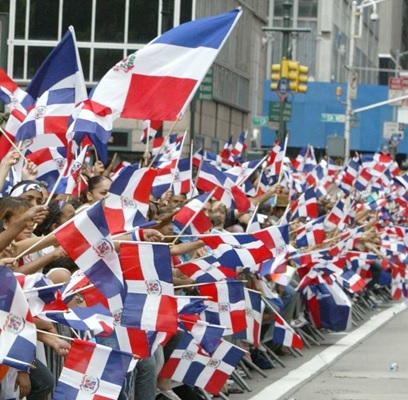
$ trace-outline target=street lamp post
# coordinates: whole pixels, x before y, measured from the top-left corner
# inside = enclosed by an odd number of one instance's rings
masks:
[[[355,38],[355,18],[357,7],[357,1],[353,0],[351,10],[350,31],[349,38],[348,61],[347,70],[348,68],[348,80],[346,100],[345,125],[344,135],[345,141],[345,146],[344,163],[346,164],[349,158],[350,152],[350,134],[351,128],[352,106],[352,78],[354,74],[353,66],[354,60]]]
[[[345,140],[345,146],[344,163],[348,161],[350,154],[350,144],[351,122],[353,113],[352,106],[352,100],[356,99],[357,79],[357,75],[354,66],[354,61],[355,39],[360,38],[362,34],[363,20],[362,14],[365,7],[371,6],[374,9],[370,17],[371,21],[377,21],[379,17],[377,13],[377,4],[386,0],[363,0],[359,6],[357,6],[357,0],[352,1],[351,9],[350,30],[349,35],[348,62],[347,68],[348,72],[348,79],[346,99],[345,124],[344,136]],[[359,16],[359,26],[358,35],[356,36],[356,17]]]

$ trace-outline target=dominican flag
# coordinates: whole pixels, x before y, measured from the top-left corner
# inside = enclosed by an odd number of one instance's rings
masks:
[[[261,343],[260,339],[262,322],[262,318],[265,306],[262,300],[260,293],[256,291],[245,288],[245,310],[247,327],[246,330],[241,331],[234,335],[234,339],[243,339],[254,345],[256,348],[260,347]]]
[[[36,316],[44,311],[56,310],[59,311],[65,311],[68,309],[66,305],[62,300],[62,296],[59,290],[63,284],[55,284],[41,273],[36,273],[28,275],[19,273],[15,273],[16,278],[23,289],[24,293],[29,305],[32,316]]]
[[[170,251],[166,244],[152,244],[144,243],[120,244],[120,257],[123,274],[127,284],[127,293],[120,321],[121,325],[145,330],[175,333],[177,329],[177,303],[174,294]]]
[[[172,173],[172,191],[174,195],[183,194],[189,193],[191,189],[192,175],[191,160],[189,156],[185,158],[179,159]]]
[[[276,313],[274,318],[275,322],[273,334],[273,344],[281,344],[284,346],[299,349],[303,349],[303,342],[301,338],[285,320],[277,313]]]
[[[233,136],[231,134],[228,140],[225,144],[220,154],[220,157],[224,159],[230,159],[231,155],[231,152],[233,148],[232,142]]]
[[[304,171],[304,169],[307,156],[308,158],[309,152],[309,147],[305,147],[303,148],[302,148],[296,157],[297,158],[292,159],[291,162],[292,166],[294,170],[300,172]]]
[[[170,358],[163,367],[158,377],[171,379],[192,386],[196,386],[201,388],[214,395],[219,393],[230,375],[234,372],[235,368],[241,360],[245,353],[245,351],[236,346],[226,341],[222,341],[215,352],[211,356],[206,354],[190,334],[184,332]]]
[[[76,104],[88,98],[78,51],[76,44],[74,30],[71,26],[60,42],[52,51],[45,60],[32,79],[26,90],[34,99],[38,99],[34,108],[29,112],[22,125],[19,129],[16,136],[16,141],[22,140],[34,137],[39,134],[45,134],[50,133],[57,134],[63,140],[65,140],[65,135],[68,128],[68,121],[70,116],[74,110]]]
[[[274,226],[263,229],[253,233],[253,236],[264,243],[267,248],[272,252],[272,259],[264,261],[262,264],[260,272],[262,276],[276,271],[283,264],[283,273],[286,269],[286,261],[288,256],[289,234],[289,224],[283,224],[285,225]]]
[[[72,114],[72,119],[70,121],[66,136],[68,140],[72,145],[72,151],[76,151],[82,141],[87,137],[89,138],[103,163],[107,163],[107,148],[113,126],[112,112],[110,108],[91,99],[86,99],[78,104]]]
[[[206,283],[215,282],[223,280],[230,278],[236,278],[237,274],[230,268],[221,266],[221,265],[215,257],[210,255],[201,258],[193,259],[188,262],[181,264],[175,266],[184,274],[192,279],[198,283]]]
[[[336,282],[327,282],[322,277],[318,277],[319,283],[307,286],[303,291],[303,297],[312,322],[317,329],[324,328],[336,331],[343,331],[348,330],[351,326],[351,304],[350,300],[344,292]]]
[[[58,185],[54,192],[57,194],[72,194],[74,191],[78,181],[83,163],[84,163],[88,147],[89,146],[85,146],[80,153],[75,159],[71,160],[68,168],[64,168],[63,173],[64,174],[62,178],[58,183]]]
[[[9,109],[10,115],[4,129],[10,140],[14,143],[16,132],[27,115],[28,111],[34,106],[35,100],[27,93],[18,87],[16,83],[8,76],[4,70],[0,68],[0,101],[7,105]],[[2,159],[7,153],[11,147],[10,142],[5,138],[3,134],[0,138],[0,159]]]
[[[198,315],[208,307],[204,303],[205,297],[191,296],[177,296],[177,311],[179,316],[184,315]]]
[[[125,289],[123,278],[118,255],[115,251],[104,214],[102,201],[100,201],[78,214],[71,220],[58,229],[55,233],[55,237],[61,246],[101,293],[108,298],[124,293]]]
[[[317,201],[315,191],[313,187],[309,187],[305,192],[300,195],[298,199],[291,204],[292,220],[301,217],[318,218],[318,212]]]
[[[245,308],[245,297],[243,283],[240,281],[221,281],[221,282],[202,285],[198,287],[201,296],[207,296],[211,299],[204,302],[208,307],[202,314],[203,319],[209,323],[226,327],[231,330],[227,334],[239,332],[246,329]]]
[[[132,165],[125,168],[117,178],[113,182],[109,190],[109,195],[105,200],[105,213],[108,226],[112,235],[133,230],[136,227],[145,224],[149,206],[149,198],[153,182],[156,176],[156,170],[146,168],[138,169],[138,165]]]
[[[366,281],[358,274],[352,270],[345,270],[341,275],[337,276],[337,280],[342,287],[350,292],[355,293],[356,293],[363,289],[366,285]]]
[[[35,324],[22,289],[12,271],[6,267],[0,266],[0,280],[2,283],[0,286],[0,324],[1,328],[0,335],[0,364],[4,364],[23,371],[29,371],[29,366],[33,361],[35,357],[37,336]]]
[[[203,18],[180,25],[166,32],[152,41],[143,48],[125,58],[113,67],[102,79],[92,94],[92,99],[108,106],[112,109],[114,117],[168,121],[174,121],[183,115],[206,73],[212,64],[242,13],[241,8],[220,15]]]
[[[229,235],[215,235],[201,236],[200,239],[206,243],[210,247],[214,250],[214,255],[222,265],[232,268],[235,270],[238,266],[249,267],[253,266],[273,257],[271,251],[267,248],[263,242],[252,235],[243,234]]]
[[[278,179],[282,170],[282,164],[286,153],[287,137],[285,139],[284,146],[282,147],[279,142],[275,143],[271,150],[271,151],[266,161],[266,165],[265,170],[269,171],[265,174],[268,176],[274,176]]]
[[[221,340],[224,333],[225,328],[217,325],[213,325],[208,323],[204,321],[199,320],[199,316],[190,316],[184,315],[179,317],[179,326],[185,331],[189,332],[193,336],[196,341],[206,352],[210,354],[214,353],[219,345]]]
[[[96,304],[98,305],[83,307],[76,307],[70,308],[70,310],[66,312],[46,312],[41,315],[41,318],[45,317],[45,318],[54,322],[63,324],[79,331],[84,331],[91,330],[95,335],[108,336],[112,334],[114,327],[114,318],[109,310],[101,304]]]
[[[186,234],[190,234],[197,235],[201,234],[209,230],[212,226],[210,219],[206,215],[203,210],[204,205],[210,198],[212,193],[207,193],[196,197],[183,206],[173,217],[173,221],[176,226]]]
[[[241,161],[241,156],[243,152],[247,147],[245,143],[247,134],[247,132],[246,131],[241,133],[236,142],[234,147],[231,152],[234,161]]]
[[[322,243],[325,237],[324,224],[324,220],[325,216],[322,216],[314,220],[308,222],[296,230],[296,247],[306,247],[318,245]]]
[[[48,182],[47,183],[50,188],[55,184],[59,176],[63,171],[65,167],[66,161],[66,147],[45,147],[30,154],[26,154],[26,158],[30,161],[36,164],[38,173],[36,180]]]
[[[118,321],[115,320],[115,328],[111,337],[117,339],[119,347],[119,349],[125,352],[133,354],[141,359],[148,358],[154,354],[158,347],[160,345],[164,346],[171,337],[167,332],[148,331],[127,327],[121,326]]]
[[[163,123],[163,121],[148,120],[144,120],[143,123],[143,129],[141,138],[141,142],[145,144],[149,141],[156,136],[157,132],[162,127]]]
[[[225,172],[225,175],[230,178],[233,182],[239,186],[245,182],[252,174],[262,163],[266,159],[265,158],[246,162],[238,166],[233,167],[229,169]]]
[[[69,353],[66,359],[53,396],[53,400],[98,399],[109,399],[116,400],[125,381],[125,377],[130,363],[132,361],[133,355],[104,346],[78,339],[74,339],[71,345]]]

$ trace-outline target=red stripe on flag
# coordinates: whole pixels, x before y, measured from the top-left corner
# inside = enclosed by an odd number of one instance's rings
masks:
[[[121,117],[126,118],[144,119],[173,121],[177,119],[178,115],[190,94],[198,81],[192,79],[171,77],[167,76],[152,76],[133,74],[130,83],[127,95]]]

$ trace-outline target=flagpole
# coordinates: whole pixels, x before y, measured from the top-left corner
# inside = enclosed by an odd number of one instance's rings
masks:
[[[68,168],[68,163],[66,163],[64,168],[62,169],[60,174],[57,180],[54,185],[52,190],[49,195],[45,204],[43,205],[48,205],[52,199],[53,195],[54,195],[57,188],[62,179]]]
[[[20,155],[28,164],[29,161],[24,155],[21,151],[19,147],[17,147],[13,141],[9,138],[8,134],[0,127],[0,131],[7,140],[12,146]]]
[[[190,287],[195,287],[207,285],[212,284],[223,284],[233,282],[240,282],[245,283],[249,281],[245,280],[236,280],[232,281],[230,280],[228,281],[220,281],[212,282],[200,283],[190,284],[175,286],[174,287],[175,290],[178,289]]]
[[[165,145],[171,133],[173,132],[174,128],[178,122],[179,121],[178,119],[174,121],[171,127],[162,144],[156,154],[148,166],[149,170],[150,169],[154,163],[156,159]]]
[[[247,225],[246,231],[245,233],[249,234],[251,233],[247,231],[249,230],[252,223],[256,215],[257,211],[259,207],[259,203],[257,203],[254,210],[253,209],[253,213],[250,220]]]
[[[202,203],[201,207],[196,211],[187,223],[182,229],[179,233],[175,238],[171,244],[172,245],[174,245],[187,228],[202,210],[204,205],[204,203]],[[212,197],[216,189],[214,188],[207,197],[206,202]]]
[[[284,147],[283,156],[282,165],[278,180],[278,183],[280,183],[282,179],[283,175],[283,162],[286,155],[287,144],[288,140],[288,136],[287,135],[285,136]]]
[[[59,287],[63,286],[68,282],[62,282],[64,283],[60,283],[43,286],[38,287],[34,287],[30,289],[24,290],[24,293],[28,293],[38,291],[44,290],[46,289]]]
[[[23,251],[13,259],[17,260],[21,258],[28,254],[42,242],[51,236],[56,232],[54,230],[52,233],[51,231],[48,235],[41,237],[41,239],[37,241],[26,249],[26,250]]]

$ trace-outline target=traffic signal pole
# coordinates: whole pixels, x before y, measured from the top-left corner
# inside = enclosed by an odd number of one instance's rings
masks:
[[[290,37],[292,32],[309,32],[312,30],[309,28],[299,28],[291,27],[290,24],[293,4],[293,0],[284,0],[282,4],[283,10],[283,27],[263,27],[262,30],[265,31],[277,31],[283,33],[282,44],[282,60],[284,59],[291,60]],[[286,123],[283,117],[284,112],[285,104],[287,100],[287,96],[280,96],[279,128],[276,136],[276,140],[283,143],[286,135]],[[281,62],[281,67],[283,64]]]

